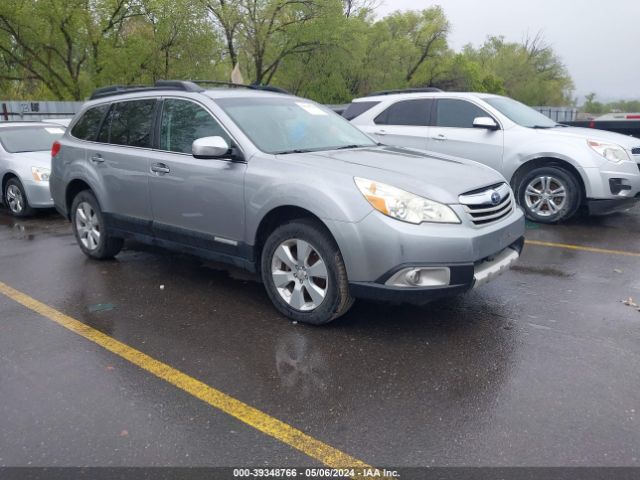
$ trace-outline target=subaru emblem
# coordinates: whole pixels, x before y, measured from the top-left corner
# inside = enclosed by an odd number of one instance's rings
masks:
[[[491,201],[493,205],[497,205],[499,204],[501,200],[501,196],[497,191],[493,191],[491,195]]]

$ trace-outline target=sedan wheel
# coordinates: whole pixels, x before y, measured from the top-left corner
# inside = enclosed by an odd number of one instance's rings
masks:
[[[565,208],[567,200],[567,186],[558,178],[551,176],[540,176],[531,180],[526,187],[524,197],[527,208],[532,212],[541,217],[549,217],[557,214]]]
[[[27,217],[33,214],[34,212],[28,201],[25,191],[21,182],[16,178],[10,178],[5,186],[4,193],[4,202],[7,206],[11,214],[17,217]]]
[[[329,279],[326,264],[316,248],[309,242],[299,239],[290,239],[281,243],[274,252],[271,264],[271,275],[275,286],[281,298],[293,309],[306,312],[314,310],[320,306],[325,299],[329,285]]]
[[[7,187],[6,192],[6,201],[8,205],[11,212],[18,215],[22,213],[24,208],[24,198],[20,189],[16,184],[12,184]]]

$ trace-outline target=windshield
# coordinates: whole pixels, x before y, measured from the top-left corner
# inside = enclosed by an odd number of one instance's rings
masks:
[[[283,97],[279,98],[231,98],[215,100],[221,107],[260,150],[270,154],[328,150],[343,148],[354,148],[360,146],[372,146],[376,143],[343,118],[330,110],[313,102],[296,98]]]
[[[26,126],[28,127],[0,128],[0,142],[5,150],[10,153],[14,153],[40,151],[46,151],[51,149],[53,142],[59,139],[64,133],[63,127],[49,126]]]
[[[532,128],[550,128],[554,127],[558,124],[546,116],[527,106],[510,98],[502,97],[490,97],[483,99],[488,103],[514,122],[522,126]]]

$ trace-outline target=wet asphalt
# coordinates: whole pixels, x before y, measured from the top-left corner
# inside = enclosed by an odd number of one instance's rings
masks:
[[[132,243],[112,262],[89,261],[77,247],[69,224],[51,211],[27,220],[15,220],[0,208],[0,281],[283,421],[340,450],[375,466],[640,466],[640,311],[621,302],[629,297],[640,300],[640,257],[527,245],[518,267],[477,291],[420,308],[359,302],[345,317],[323,328],[292,323],[275,312],[262,288],[250,275],[201,260]],[[315,466],[318,462],[211,407],[0,294],[0,466]],[[633,211],[606,217],[579,218],[563,226],[529,225],[526,238],[640,253],[640,206]]]

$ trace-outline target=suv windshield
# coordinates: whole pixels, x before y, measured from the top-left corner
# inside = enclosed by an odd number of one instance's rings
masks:
[[[502,97],[489,97],[483,99],[488,103],[514,122],[522,126],[532,128],[553,128],[558,124],[546,116],[527,106],[510,98]]]
[[[235,98],[217,99],[216,101],[258,148],[266,153],[275,154],[353,148],[361,146],[375,146],[374,142],[345,119],[328,109],[310,101],[288,97],[280,98]]]
[[[64,133],[64,128],[52,125],[53,126],[43,126],[7,128],[0,129],[0,142],[7,153],[14,153],[50,150],[54,141],[59,139]]]

